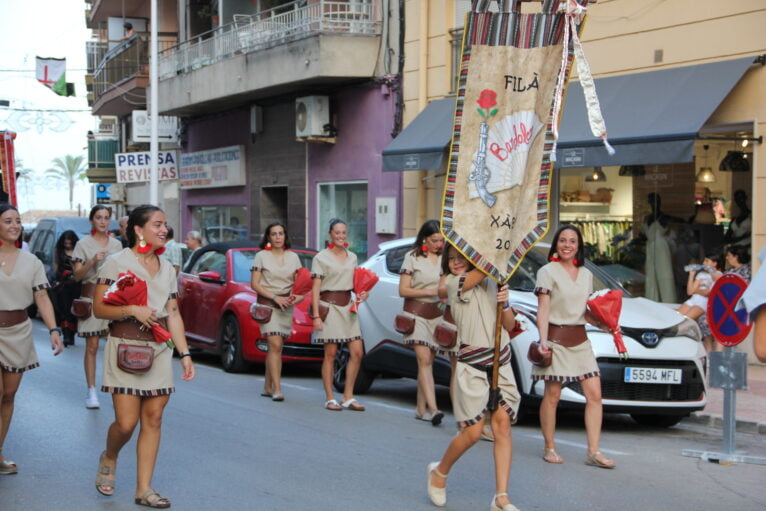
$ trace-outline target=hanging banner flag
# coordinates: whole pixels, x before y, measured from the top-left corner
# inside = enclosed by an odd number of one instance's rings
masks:
[[[582,29],[586,0],[543,0],[541,13],[521,13],[521,0],[498,0],[499,12],[489,12],[490,0],[472,0],[472,8],[466,18],[452,142],[441,217],[442,230],[448,241],[485,273],[499,283],[506,281],[536,241],[546,233],[549,225],[548,210],[550,183],[560,111],[576,48],[570,48],[570,38],[579,46],[578,34]],[[597,99],[593,119],[600,119]],[[602,138],[606,140],[605,127]]]
[[[15,165],[14,142],[17,133],[9,131],[0,131],[0,169],[2,172],[2,188],[4,192],[8,194],[8,203],[17,208],[16,181]]]
[[[62,96],[75,96],[74,84],[66,82],[66,58],[46,58],[36,57],[36,77],[38,81],[58,94]]]

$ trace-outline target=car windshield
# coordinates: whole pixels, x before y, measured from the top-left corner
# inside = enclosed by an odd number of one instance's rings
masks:
[[[251,280],[251,268],[255,257],[259,249],[247,249],[243,250],[237,250],[233,251],[233,264],[234,268],[233,275],[233,280],[237,282],[244,282],[249,283]],[[294,251],[298,255],[302,266],[310,269],[314,254],[310,252]]]

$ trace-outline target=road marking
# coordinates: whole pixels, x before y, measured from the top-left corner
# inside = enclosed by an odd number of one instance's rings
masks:
[[[580,448],[587,449],[587,445],[581,443],[558,439],[557,439],[555,444],[561,444]],[[606,453],[627,456],[632,454],[620,451],[611,449],[601,448],[601,452]],[[543,440],[543,436],[541,434],[529,433],[522,433],[522,437],[523,436],[530,438],[534,438],[539,440]]]

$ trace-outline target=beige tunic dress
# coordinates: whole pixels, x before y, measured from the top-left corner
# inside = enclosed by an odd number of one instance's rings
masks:
[[[290,293],[295,280],[295,273],[301,266],[300,260],[297,254],[289,250],[284,251],[282,265],[272,251],[260,250],[256,256],[251,271],[257,271],[261,273],[260,285],[269,292],[269,298],[272,294],[283,295]],[[272,313],[270,321],[260,325],[261,337],[280,336],[286,339],[291,334],[293,323],[293,306],[283,309],[276,307],[272,307]]]
[[[33,292],[49,287],[43,266],[38,258],[26,251],[20,251],[11,275],[6,274],[6,268],[0,268],[0,310],[7,311],[27,309],[34,301]],[[39,364],[33,340],[31,319],[27,319],[19,324],[5,328],[0,328],[0,366],[4,372],[20,373],[38,367]]]
[[[175,391],[172,366],[172,350],[164,343],[119,338],[109,335],[104,350],[103,376],[101,391],[115,394],[127,394],[145,397],[153,397],[170,394]],[[148,306],[156,310],[156,317],[162,318],[168,315],[165,309],[168,300],[177,298],[177,282],[174,268],[168,261],[160,258],[160,270],[153,278],[140,263],[131,249],[125,248],[120,252],[109,257],[98,273],[98,283],[112,285],[118,278],[121,273],[131,271],[139,278],[146,282],[148,291]],[[147,373],[135,374],[122,371],[117,364],[117,345],[122,344],[153,346],[155,355],[153,365]]]
[[[113,254],[122,250],[122,246],[120,242],[114,238],[110,237],[106,247],[102,245],[95,239],[92,236],[88,235],[79,240],[75,246],[72,257],[72,261],[84,264],[99,252],[106,251],[108,255]],[[78,319],[78,336],[83,337],[88,337],[95,336],[102,337],[108,334],[108,322],[97,318],[92,314],[89,318]],[[103,261],[95,263],[81,280],[82,284],[95,284],[98,272],[105,262],[106,258]],[[92,299],[83,297],[83,300],[92,301]]]
[[[400,274],[406,274],[411,276],[410,284],[413,289],[419,290],[438,287],[441,271],[441,255],[434,264],[426,257],[413,255],[411,252],[406,255],[400,270]],[[401,313],[412,316],[415,320],[415,327],[412,333],[404,336],[404,344],[411,345],[424,345],[434,350],[440,350],[440,346],[435,341],[433,336],[435,328],[441,322],[441,316],[430,320],[405,312]],[[422,297],[415,300],[430,303],[439,302],[439,297]]]
[[[322,278],[320,292],[329,291],[353,291],[353,282],[354,270],[357,266],[357,257],[353,252],[346,250],[346,258],[342,262],[335,257],[330,249],[324,249],[314,257],[311,270],[312,278]],[[320,301],[322,305],[329,307],[329,312],[326,319],[323,323],[323,331],[314,330],[312,342],[316,344],[337,343],[344,343],[362,339],[358,318],[356,314],[349,311],[353,303],[353,293],[352,298],[346,306],[341,306]]]
[[[448,301],[457,327],[459,348],[453,393],[453,412],[460,428],[478,423],[487,411],[487,405],[491,382],[491,373],[494,351],[494,338],[496,319],[496,304],[482,283],[463,292],[464,276],[449,275],[446,279],[446,285],[448,292]],[[501,335],[500,369],[499,374],[500,404],[514,423],[520,400],[520,395],[516,386],[514,374],[510,361],[512,353],[508,332],[503,329]]]
[[[593,275],[584,267],[579,268],[575,282],[559,262],[551,262],[538,270],[535,294],[550,294],[549,323],[557,325],[584,325],[586,321],[584,316],[588,297],[593,291]],[[589,340],[575,347],[565,347],[551,341],[547,344],[552,351],[552,364],[545,368],[533,366],[532,380],[537,381],[541,380],[566,382],[580,381],[600,374],[590,341]]]

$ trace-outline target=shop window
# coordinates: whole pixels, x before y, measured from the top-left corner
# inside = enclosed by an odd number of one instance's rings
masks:
[[[192,208],[193,224],[193,229],[201,232],[204,244],[228,241],[239,241],[249,239],[248,230],[246,225],[247,219],[247,208],[242,206],[203,206]]]
[[[322,183],[318,185],[318,217],[317,232],[318,248],[322,248],[328,240],[329,221],[334,218],[341,219],[347,223],[349,249],[357,255],[359,263],[367,259],[367,207],[368,201],[367,182],[346,182],[344,183]]]

